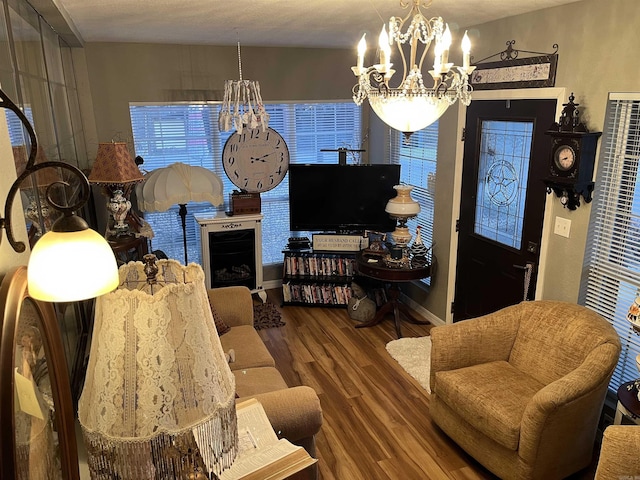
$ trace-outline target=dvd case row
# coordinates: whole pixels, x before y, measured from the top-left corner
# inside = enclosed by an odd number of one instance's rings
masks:
[[[283,283],[282,287],[284,303],[302,303],[313,304],[336,305],[346,305],[351,297],[352,293],[350,286],[342,284],[321,284],[317,283],[307,284]]]
[[[335,254],[299,253],[292,254],[286,253],[284,260],[284,276],[315,276],[319,277],[340,276],[351,277],[354,275],[355,261],[354,257],[347,257]]]

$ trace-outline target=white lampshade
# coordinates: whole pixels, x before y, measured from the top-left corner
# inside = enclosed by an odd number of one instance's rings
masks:
[[[373,92],[369,92],[369,99],[370,104],[375,113],[387,124],[393,128],[402,132],[414,132],[425,128],[438,120],[447,109],[450,103],[447,98],[441,98],[431,97],[424,95],[409,95],[394,94],[386,91],[384,95]]]
[[[114,253],[105,239],[95,231],[88,228],[80,231],[68,232],[49,231],[38,240],[31,253],[28,266],[28,285],[29,295],[35,299],[50,302],[71,302],[96,297],[114,290],[119,285],[118,269]]]
[[[420,211],[420,204],[411,198],[410,194],[413,188],[411,185],[397,185],[393,187],[397,191],[397,196],[389,200],[385,208],[385,212],[389,214],[391,217],[408,219],[416,216]]]

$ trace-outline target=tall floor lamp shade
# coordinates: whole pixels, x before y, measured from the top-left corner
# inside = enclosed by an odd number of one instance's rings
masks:
[[[238,436],[235,406],[235,380],[229,368],[217,334],[207,296],[202,268],[195,263],[185,266],[174,260],[156,260],[152,254],[144,257],[149,263],[131,262],[119,268],[121,285],[118,289],[97,299],[94,327],[86,380],[79,402],[78,414],[88,452],[88,465],[93,479],[156,479],[208,478],[231,466],[236,456]]]
[[[139,210],[146,212],[165,211],[177,203],[180,207],[179,212],[183,234],[184,258],[185,266],[188,262],[186,227],[187,203],[192,202],[208,202],[215,206],[221,205],[223,201],[223,184],[218,175],[208,169],[198,166],[193,166],[178,162],[166,167],[154,170],[146,175],[144,183],[139,185],[136,190]]]

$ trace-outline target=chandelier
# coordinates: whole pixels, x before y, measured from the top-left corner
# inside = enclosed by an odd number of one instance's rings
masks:
[[[239,80],[226,80],[223,102],[219,115],[219,130],[224,131],[235,130],[238,134],[242,134],[244,128],[254,129],[260,127],[265,131],[268,129],[269,116],[264,107],[261,95],[259,82],[257,81],[243,79],[242,74],[242,64],[240,46],[240,41],[237,45]]]
[[[374,111],[388,126],[408,134],[423,129],[437,120],[458,98],[465,106],[470,104],[472,89],[468,80],[475,67],[470,65],[470,42],[466,31],[462,41],[463,66],[455,66],[448,61],[452,36],[448,25],[439,17],[428,19],[421,13],[420,7],[428,8],[433,0],[412,0],[411,12],[404,18],[390,17],[388,34],[384,24],[379,39],[380,63],[369,67],[363,66],[366,48],[365,33],[358,45],[357,65],[351,68],[359,82],[353,87],[353,101],[360,106],[366,97]],[[391,47],[394,43],[398,50],[403,70],[403,75],[397,87],[389,85],[395,72],[391,58]],[[432,86],[426,86],[422,71],[423,65],[433,42],[433,55],[428,58],[431,69],[428,73],[433,82]],[[400,4],[405,9],[411,4],[407,1],[401,0]],[[408,24],[406,32],[401,31]]]

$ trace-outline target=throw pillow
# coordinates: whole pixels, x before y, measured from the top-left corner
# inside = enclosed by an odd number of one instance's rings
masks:
[[[219,336],[223,335],[229,331],[231,327],[226,324],[219,315],[210,299],[209,298],[209,302],[214,322]]]

